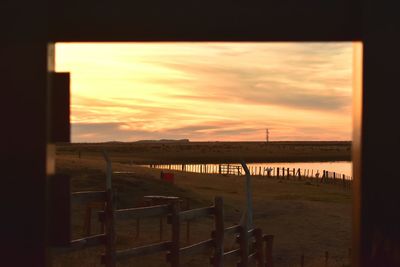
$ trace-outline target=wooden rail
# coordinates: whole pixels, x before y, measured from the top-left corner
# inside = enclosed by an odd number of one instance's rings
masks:
[[[53,246],[52,251],[57,254],[71,252],[95,246],[103,245],[104,247],[105,243],[105,234],[97,234],[99,235],[95,235],[79,239],[71,240],[69,244],[66,246],[54,247]]]
[[[226,260],[233,257],[236,258],[240,257],[241,253],[241,251],[238,247],[238,249],[230,250],[232,251],[224,252],[223,255],[224,259]]]
[[[142,207],[138,208],[120,209],[115,211],[115,218],[119,220],[139,219],[143,218],[156,217],[165,216],[169,214],[170,210],[170,206],[168,205],[156,205],[158,206]],[[104,211],[99,211],[101,212],[98,212],[100,222],[105,220],[105,213]]]
[[[180,211],[180,206],[178,200],[168,205],[162,205],[129,209],[115,210],[115,219],[133,219],[158,216],[168,216],[168,222],[171,226],[172,237],[170,241],[162,242],[140,247],[121,250],[108,250],[102,257],[102,261],[107,267],[112,266],[119,260],[162,252],[166,252],[166,260],[170,263],[171,267],[178,267],[182,265],[181,258],[184,256],[192,256],[196,254],[203,254],[212,252],[210,259],[210,263],[214,266],[221,267],[227,258],[235,257],[239,260],[238,266],[246,267],[253,263],[257,263],[257,266],[265,267],[264,250],[264,241],[261,229],[248,229],[242,226],[236,225],[224,229],[223,210],[223,202],[222,198],[216,197],[213,206],[184,211]],[[215,229],[211,234],[211,238],[185,247],[180,247],[181,222],[188,220],[192,220],[212,216],[215,220]],[[237,242],[241,248],[230,251],[224,251],[224,235],[232,235],[237,237]],[[99,212],[99,218],[104,221],[111,217],[107,215],[107,210],[104,212]],[[106,261],[112,257],[114,262]],[[105,241],[113,239],[109,238]]]
[[[198,218],[210,216],[214,214],[214,207],[208,207],[204,208],[201,208],[184,211],[180,212],[179,217],[180,220],[182,221],[193,220]]]
[[[197,254],[201,254],[210,250],[210,248],[214,248],[215,246],[215,241],[212,239],[207,239],[209,240],[202,241],[198,243],[188,246],[181,248],[180,249],[180,254],[186,256]]]
[[[272,267],[272,247],[271,236],[263,236],[261,229],[249,229],[242,225],[236,225],[225,228],[224,221],[223,199],[219,197],[215,198],[213,206],[182,211],[178,200],[166,205],[158,205],[145,207],[122,209],[115,209],[115,197],[109,180],[107,180],[107,191],[78,192],[71,194],[72,202],[79,204],[104,201],[104,211],[99,211],[98,216],[104,227],[104,233],[70,241],[67,246],[53,248],[55,252],[67,252],[82,249],[88,247],[103,245],[105,253],[101,257],[101,262],[107,267],[114,267],[120,260],[163,252],[167,253],[166,258],[171,267],[182,267],[181,256],[191,256],[197,254],[209,254],[210,264],[215,267],[222,267],[227,259],[235,257],[238,261],[238,266],[246,267],[253,263],[261,267]],[[171,240],[122,250],[116,250],[116,237],[115,220],[143,219],[149,217],[167,217],[171,228],[172,236]],[[211,238],[185,247],[180,246],[181,225],[183,221],[195,220],[199,218],[213,218],[215,227],[211,234]],[[224,240],[227,235],[235,236],[240,248],[224,252]]]

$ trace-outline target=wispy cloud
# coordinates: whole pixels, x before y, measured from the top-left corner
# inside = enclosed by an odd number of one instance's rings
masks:
[[[352,46],[348,43],[148,43],[136,44],[57,44],[57,70],[72,72],[72,141],[107,140],[129,140],[167,138],[189,138],[193,140],[259,140],[263,138],[264,127],[272,128],[271,137],[277,140],[305,140],[350,139],[351,129]]]

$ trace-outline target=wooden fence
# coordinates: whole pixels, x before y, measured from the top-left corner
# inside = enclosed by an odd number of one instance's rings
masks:
[[[253,166],[248,166],[251,175],[273,177],[280,179],[287,179],[308,180],[326,184],[336,184],[341,186],[344,188],[351,188],[352,182],[352,177],[347,175],[322,169],[322,174],[318,170],[297,168],[277,167]],[[235,164],[152,164],[148,166],[151,168],[163,169],[176,171],[193,172],[207,174],[238,175],[242,175],[244,173],[241,165]]]
[[[237,266],[246,267],[255,264],[259,267],[273,267],[272,255],[273,235],[263,235],[261,229],[247,229],[247,225],[236,225],[225,228],[224,219],[223,198],[216,197],[212,206],[182,211],[178,201],[165,205],[123,209],[114,210],[114,195],[111,189],[106,191],[72,193],[72,203],[93,205],[89,203],[101,202],[105,203],[103,211],[98,212],[99,220],[104,226],[104,233],[70,241],[68,245],[56,248],[60,252],[73,251],[89,247],[101,245],[105,247],[105,252],[101,257],[101,262],[107,267],[115,267],[117,262],[124,259],[164,252],[166,253],[166,259],[172,267],[182,266],[181,260],[182,256],[189,256],[197,254],[203,254],[211,250],[210,261],[211,266],[220,267],[230,258],[236,258],[238,262]],[[122,220],[140,219],[152,217],[162,217],[166,216],[171,227],[172,236],[171,240],[133,248],[121,250],[116,250],[116,237],[115,220]],[[213,217],[215,229],[211,232],[209,239],[181,248],[180,240],[181,226],[183,221],[191,221],[203,217]],[[224,238],[229,235],[235,237],[238,245],[237,249],[224,251]]]

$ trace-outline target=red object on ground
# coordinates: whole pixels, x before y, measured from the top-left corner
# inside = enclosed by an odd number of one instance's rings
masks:
[[[174,174],[172,173],[163,173],[162,171],[161,176],[161,180],[166,181],[172,183],[174,183]]]

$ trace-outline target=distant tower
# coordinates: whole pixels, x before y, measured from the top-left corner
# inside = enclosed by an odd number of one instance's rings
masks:
[[[266,132],[266,141],[268,144],[269,140],[269,130],[267,127]]]

